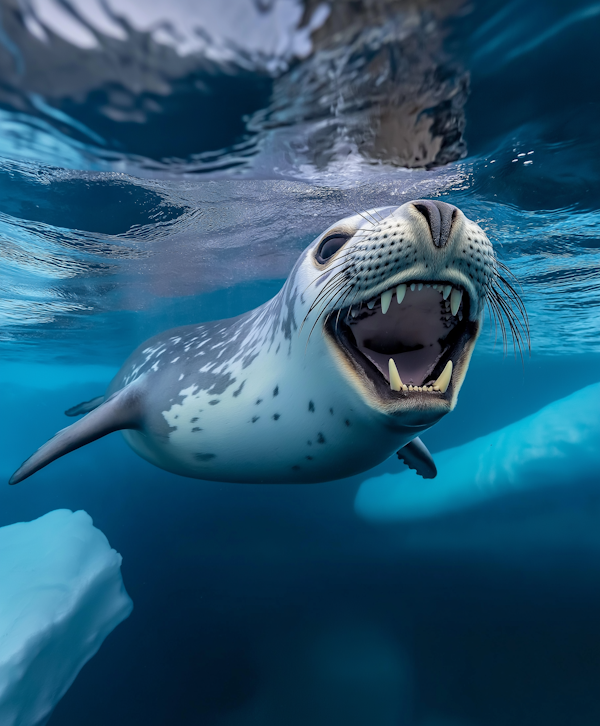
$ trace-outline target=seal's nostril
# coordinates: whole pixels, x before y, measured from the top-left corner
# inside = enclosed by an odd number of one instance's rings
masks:
[[[414,207],[424,216],[429,226],[433,242],[435,246],[440,247],[440,235],[441,227],[440,212],[433,202],[429,201],[420,201],[415,203],[414,202]]]
[[[413,206],[424,216],[429,226],[433,242],[436,247],[444,247],[448,241],[453,223],[457,216],[457,208],[452,205],[443,202],[427,200],[418,200],[413,202]]]

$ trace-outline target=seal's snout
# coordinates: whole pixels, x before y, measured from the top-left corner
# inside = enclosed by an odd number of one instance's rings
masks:
[[[445,246],[449,238],[453,223],[458,213],[458,209],[454,206],[445,202],[426,200],[418,200],[412,203],[416,210],[422,214],[428,224],[433,242],[436,247],[441,248]]]

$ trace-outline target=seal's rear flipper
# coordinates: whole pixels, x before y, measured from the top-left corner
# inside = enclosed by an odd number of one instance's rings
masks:
[[[105,399],[105,395],[102,395],[90,400],[90,401],[83,402],[65,411],[65,415],[71,417],[77,416],[89,413],[98,407],[103,403]]]
[[[22,465],[13,475],[10,480],[9,484],[17,484],[48,464],[66,454],[117,430],[138,428],[140,408],[140,389],[134,383],[117,392],[94,410],[72,425],[60,431],[29,458]]]
[[[415,470],[417,474],[426,479],[431,479],[437,477],[437,469],[430,453],[418,436],[397,452],[398,458],[403,461],[411,469]]]

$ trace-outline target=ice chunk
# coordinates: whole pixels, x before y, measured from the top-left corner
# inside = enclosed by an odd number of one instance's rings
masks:
[[[20,523],[0,528],[0,725],[5,726],[41,726],[45,722],[84,664],[95,654],[106,637],[132,611],[132,602],[124,588],[120,572],[121,556],[111,548],[104,534],[94,527],[90,516],[83,511],[55,510],[29,523]]]
[[[554,402],[532,415],[491,434],[434,456],[439,473],[436,479],[425,482],[410,470],[396,475],[389,474],[365,480],[356,495],[355,510],[366,519],[379,521],[410,520],[431,517],[477,504],[514,491],[569,484],[574,481],[596,481],[600,467],[600,384],[593,384],[567,397]]]

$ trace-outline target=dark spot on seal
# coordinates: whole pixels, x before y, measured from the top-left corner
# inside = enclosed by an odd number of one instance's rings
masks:
[[[309,403],[308,408],[309,412],[313,412],[315,411],[315,407],[313,402],[312,399]]]
[[[280,417],[280,414],[276,413],[272,416],[273,420],[277,421]]]
[[[294,470],[299,470],[301,466],[295,465],[291,467]]]
[[[210,401],[209,402],[210,405],[215,405],[219,403],[220,401],[220,399],[214,399]]]
[[[307,441],[307,445],[312,446],[312,442],[313,441],[309,440]]]
[[[197,417],[195,417],[191,419],[190,423],[195,423],[200,419]]]
[[[257,405],[258,405],[263,402],[261,401],[264,399],[259,399],[261,398],[257,399],[256,404]]]
[[[276,397],[279,393],[279,388],[277,385],[273,391],[273,397]]]
[[[252,416],[251,422],[254,423],[261,417],[258,416],[254,416],[253,418]]]
[[[311,456],[306,456],[305,458],[308,460],[313,460],[313,457]]]
[[[176,415],[175,414],[174,419],[178,419],[178,417],[180,416]]]
[[[352,425],[351,424],[349,419],[346,419],[345,421],[345,425],[348,426]]]
[[[243,359],[242,364],[242,368],[244,369],[251,365],[251,364],[256,357],[258,357],[259,353],[255,353],[257,354],[247,356]]]
[[[192,427],[192,432],[197,432],[202,431],[202,428],[200,427],[194,427],[193,429]]]
[[[330,408],[329,411],[331,415],[334,415],[334,409],[332,408]]]
[[[326,441],[324,435],[320,432],[319,431],[317,438],[317,442],[320,444],[324,444]]]
[[[245,384],[246,380],[244,380],[236,391],[233,392],[233,396],[235,397],[239,396],[242,391]]]
[[[216,458],[216,455],[212,453],[197,453],[193,456],[199,461],[208,461],[212,459]]]

